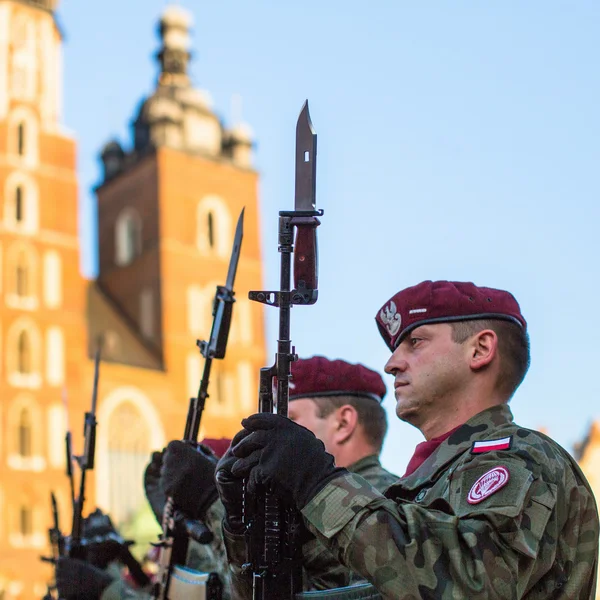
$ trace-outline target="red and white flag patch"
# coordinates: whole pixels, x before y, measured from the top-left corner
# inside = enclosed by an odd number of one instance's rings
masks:
[[[469,492],[467,498],[467,502],[471,504],[477,504],[493,494],[503,487],[508,483],[510,476],[508,469],[503,466],[498,466],[491,469],[484,474],[474,483]]]
[[[471,449],[471,453],[474,454],[483,453],[493,451],[510,449],[512,440],[512,436],[508,436],[508,437],[500,439],[494,440],[486,440],[478,441],[474,442]]]

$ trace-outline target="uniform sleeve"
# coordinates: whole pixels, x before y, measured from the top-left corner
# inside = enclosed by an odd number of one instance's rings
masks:
[[[458,598],[501,600],[522,597],[535,569],[536,561],[547,561],[549,566],[554,562],[553,543],[544,543],[545,539],[557,538],[556,524],[553,520],[556,488],[533,476],[519,459],[510,457],[501,464],[483,454],[449,476],[448,501],[439,499],[426,506],[400,500],[396,501],[385,498],[359,476],[347,474],[332,481],[316,495],[303,510],[307,526],[347,566],[374,584],[384,598],[447,600]],[[508,475],[507,482],[489,472],[501,465]]]
[[[231,590],[231,596],[232,600],[239,600],[252,598],[252,579],[250,574],[246,573],[242,573],[242,566],[246,561],[246,546],[244,534],[234,534],[228,531],[223,527],[223,535],[230,572]]]
[[[352,582],[352,573],[335,558],[333,554],[318,540],[314,538],[303,544],[303,574],[304,590],[323,590],[346,586]],[[233,534],[224,529],[225,543],[231,576],[232,596],[233,600],[239,600],[252,597],[252,576],[248,573],[242,573],[241,567],[246,561],[246,543],[244,534]]]
[[[223,586],[223,600],[230,600],[231,586],[231,575],[227,559],[223,537],[222,528],[222,522],[225,514],[223,505],[220,500],[216,500],[209,508],[205,517],[205,523],[209,529],[213,534],[213,540],[208,544],[200,544],[194,541],[190,541],[187,558],[187,566],[195,570],[205,572],[215,572],[219,577]]]

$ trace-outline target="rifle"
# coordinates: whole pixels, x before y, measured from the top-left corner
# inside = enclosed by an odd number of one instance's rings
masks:
[[[275,412],[288,416],[289,380],[291,376],[291,362],[298,359],[290,338],[290,312],[292,305],[313,305],[317,299],[317,246],[316,229],[320,222],[317,217],[322,216],[323,210],[316,210],[316,138],[306,100],[298,118],[296,132],[296,161],[295,206],[294,211],[279,211],[278,245],[281,257],[280,278],[280,291],[253,291],[249,293],[249,299],[279,308],[279,332],[275,365],[260,369],[259,398],[259,412]],[[276,496],[263,486],[258,486],[253,498],[244,492],[244,520],[246,531],[248,561],[243,567],[245,572],[251,572],[253,581],[253,599],[258,600],[284,600],[294,598],[295,594],[302,591],[302,520],[299,512],[284,499]],[[292,252],[294,256],[294,289],[290,289]],[[273,379],[276,378],[276,401],[273,400]]]
[[[100,345],[98,345],[95,355],[93,388],[91,410],[85,413],[84,422],[84,447],[82,455],[73,457],[80,468],[79,495],[74,499],[71,537],[68,540],[67,555],[71,558],[77,558],[85,560],[85,548],[82,542],[83,522],[83,508],[85,500],[85,490],[86,474],[88,470],[93,470],[95,458],[96,423],[96,410],[98,386],[100,357]]]
[[[91,410],[85,413],[84,424],[84,453],[80,456],[73,456],[70,430],[68,426],[68,414],[66,393],[63,389],[63,400],[67,417],[67,429],[65,437],[66,463],[66,473],[69,480],[73,512],[71,537],[65,537],[60,531],[57,502],[53,492],[51,498],[53,518],[53,526],[49,531],[50,543],[52,550],[52,557],[40,557],[44,561],[55,564],[60,557],[66,556],[86,561],[91,549],[98,551],[100,546],[110,547],[115,559],[119,559],[129,570],[132,577],[139,585],[144,586],[149,583],[149,578],[129,550],[131,543],[122,539],[114,529],[109,517],[97,509],[87,519],[83,519],[83,507],[85,499],[85,491],[86,471],[93,469],[95,460],[96,412],[100,357],[100,345],[98,345],[95,356],[94,375]],[[75,487],[73,469],[73,460],[80,466],[79,496],[75,498]],[[44,600],[51,600],[55,585],[50,585]],[[92,535],[88,532],[99,528],[99,523],[103,524],[104,533]],[[95,564],[101,568],[105,568],[105,564]]]
[[[40,557],[42,561],[49,562],[56,565],[58,558],[64,555],[65,545],[65,540],[60,529],[58,509],[55,495],[53,491],[51,493],[51,506],[53,521],[53,526],[48,529],[49,539],[52,556],[50,557]],[[43,599],[44,600],[54,600],[53,592],[56,588],[55,581],[53,583],[47,586],[47,592]]]
[[[69,480],[70,486],[70,491],[72,507],[74,510],[75,498],[75,494],[73,472],[73,465],[72,442],[71,434],[68,417],[68,403],[66,387],[63,387],[63,391],[62,395],[65,412],[66,427],[65,440],[66,468],[66,474]]]
[[[213,536],[204,523],[186,518],[176,507],[172,498],[168,498],[163,513],[163,531],[159,544],[160,550],[158,580],[152,595],[155,600],[169,600],[173,598],[204,598],[204,589],[200,584],[208,579],[207,600],[220,597],[220,582],[215,574],[205,574],[194,571],[183,566],[186,562],[189,537],[203,544],[212,542]],[[190,399],[183,440],[196,446],[202,416],[208,395],[208,387],[213,359],[224,359],[231,322],[233,306],[235,301],[233,287],[242,244],[244,210],[242,210],[237,223],[232,251],[225,286],[217,286],[212,311],[213,321],[209,341],[196,340],[196,344],[205,360],[203,372],[197,396]]]

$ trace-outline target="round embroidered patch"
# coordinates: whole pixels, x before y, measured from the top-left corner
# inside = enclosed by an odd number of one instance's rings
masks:
[[[466,501],[471,504],[476,504],[482,501],[503,487],[508,483],[510,476],[508,469],[503,466],[498,466],[491,469],[484,474],[475,482],[470,490]]]

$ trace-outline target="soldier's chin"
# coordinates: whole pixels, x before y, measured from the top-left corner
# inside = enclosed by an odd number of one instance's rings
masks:
[[[414,426],[417,419],[417,409],[413,406],[409,405],[406,400],[401,399],[397,399],[396,410],[396,414],[399,419]]]

